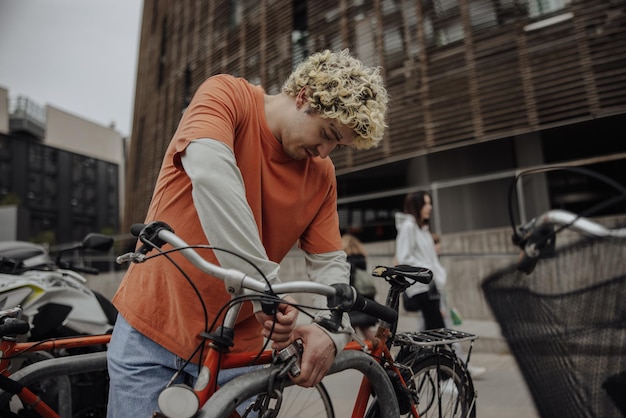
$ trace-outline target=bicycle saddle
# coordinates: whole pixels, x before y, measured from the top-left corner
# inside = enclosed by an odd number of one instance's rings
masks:
[[[426,268],[407,265],[399,265],[394,267],[378,266],[374,269],[372,275],[397,281],[401,280],[405,282],[410,286],[416,282],[427,284],[431,282],[433,275],[432,271]]]

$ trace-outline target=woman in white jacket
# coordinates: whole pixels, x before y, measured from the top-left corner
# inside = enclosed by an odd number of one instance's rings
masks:
[[[433,282],[431,286],[419,283],[414,284],[405,291],[404,303],[407,310],[414,311],[421,311],[423,316],[425,329],[432,329],[445,327],[440,304],[440,295],[446,284],[446,271],[440,263],[433,238],[429,228],[430,217],[432,210],[432,199],[429,193],[421,191],[408,194],[405,198],[403,212],[396,213],[395,218],[397,232],[396,241],[396,262],[400,264],[429,268],[433,273]]]

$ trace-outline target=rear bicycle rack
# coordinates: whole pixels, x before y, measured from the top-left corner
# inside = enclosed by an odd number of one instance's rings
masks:
[[[474,342],[478,337],[478,335],[446,328],[441,328],[417,332],[404,332],[396,334],[394,338],[393,344],[411,350],[431,349],[437,352],[450,352],[455,357],[464,362],[466,368],[469,363]],[[457,355],[456,351],[451,344],[469,342],[469,348],[464,360],[460,359]]]
[[[477,335],[451,329],[443,328],[416,332],[404,332],[396,334],[394,340],[394,345],[410,345],[422,347],[429,347],[441,345],[449,345],[455,343],[477,340],[478,336]]]

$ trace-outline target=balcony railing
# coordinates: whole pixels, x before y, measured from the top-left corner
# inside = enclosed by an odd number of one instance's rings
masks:
[[[25,132],[32,135],[38,139],[43,139],[45,133],[46,117],[45,108],[37,104],[33,101],[23,96],[20,96],[15,100],[10,101],[10,114],[9,123],[10,131],[14,133]]]

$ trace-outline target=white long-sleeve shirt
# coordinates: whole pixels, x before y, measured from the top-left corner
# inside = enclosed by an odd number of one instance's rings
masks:
[[[395,219],[397,232],[396,241],[396,252],[395,254],[398,264],[402,264],[428,268],[433,272],[433,279],[438,289],[443,292],[447,278],[446,270],[441,264],[437,255],[433,238],[428,227],[420,228],[412,215],[399,212],[395,214]],[[409,296],[411,296],[428,291],[428,285],[420,283],[416,283],[408,288],[405,293]]]

